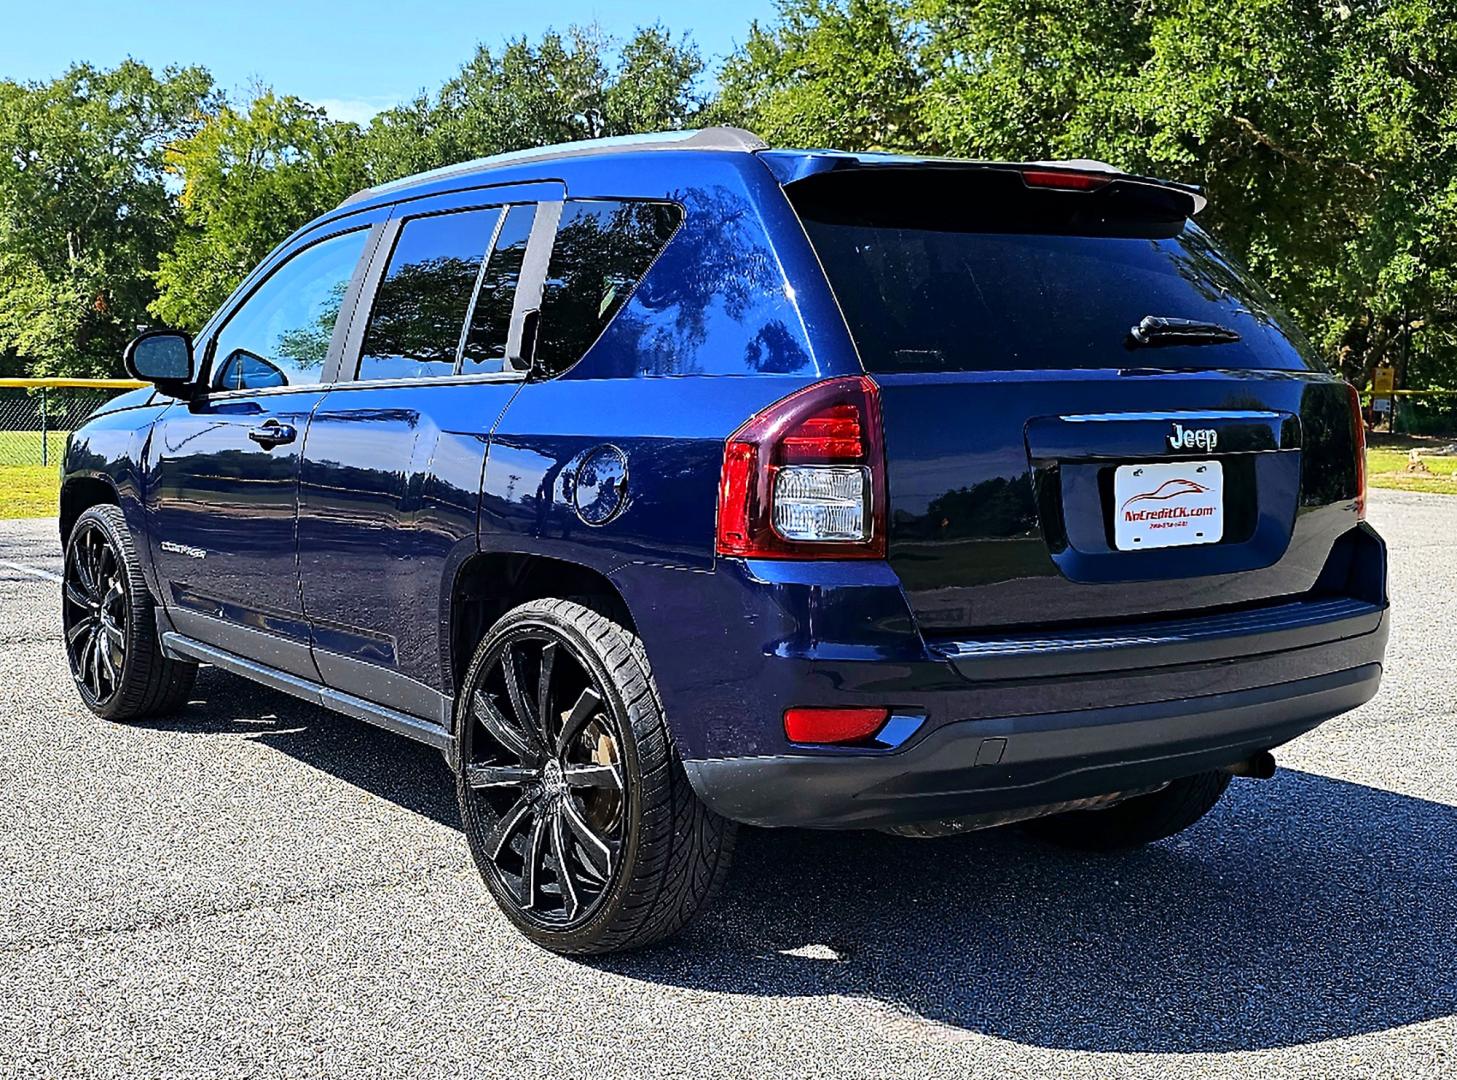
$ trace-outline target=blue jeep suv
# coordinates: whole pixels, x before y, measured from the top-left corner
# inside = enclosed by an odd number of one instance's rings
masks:
[[[441,748],[453,767],[466,839],[490,892],[515,925],[546,948],[577,954],[641,946],[677,931],[706,903],[727,872],[737,824],[879,829],[935,837],[1013,821],[1068,847],[1099,851],[1149,842],[1190,826],[1237,776],[1269,776],[1272,749],[1376,693],[1388,627],[1384,543],[1364,521],[1364,435],[1356,393],[1322,366],[1261,290],[1191,219],[1204,203],[1198,191],[1084,161],[1010,164],[770,148],[746,131],[711,129],[536,150],[471,162],[361,192],[280,244],[196,336],[152,330],[128,347],[128,369],[155,386],[114,400],[71,436],[61,483],[65,642],[79,694],[96,714],[121,721],[182,707],[202,662]]]

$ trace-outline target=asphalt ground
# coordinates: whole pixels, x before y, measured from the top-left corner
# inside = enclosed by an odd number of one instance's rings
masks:
[[[1187,834],[1132,854],[1094,858],[1059,854],[1006,829],[938,842],[865,834],[746,831],[729,890],[712,913],[672,944],[641,954],[582,963],[529,946],[494,909],[464,848],[447,771],[437,752],[215,671],[203,671],[192,707],[171,720],[126,726],[99,722],[83,709],[67,675],[58,629],[54,522],[0,523],[0,1076],[731,1076],[1457,1076],[1457,498],[1375,491],[1369,516],[1391,543],[1394,615],[1385,686],[1375,701],[1287,746],[1274,781],[1236,780],[1222,804]]]

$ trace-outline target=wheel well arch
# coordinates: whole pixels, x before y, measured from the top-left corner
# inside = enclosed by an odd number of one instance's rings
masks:
[[[59,507],[59,524],[61,541],[64,546],[76,521],[82,513],[93,506],[105,504],[120,505],[119,493],[109,480],[92,476],[76,476],[66,480],[60,492]]]
[[[545,556],[500,552],[476,554],[460,567],[451,590],[448,610],[450,687],[457,695],[476,647],[492,625],[510,609],[532,600],[552,598],[570,600],[583,604],[636,633],[636,626],[629,608],[617,586],[600,571],[586,565]]]

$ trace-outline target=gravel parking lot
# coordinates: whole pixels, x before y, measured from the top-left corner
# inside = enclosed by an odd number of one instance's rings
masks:
[[[1009,830],[928,843],[867,834],[748,831],[729,891],[712,914],[681,939],[648,953],[588,962],[560,959],[530,946],[496,913],[468,858],[444,764],[434,751],[211,670],[203,672],[193,707],[169,721],[118,727],[91,718],[72,691],[58,633],[54,522],[0,522],[0,680],[6,705],[0,748],[0,1076],[276,1075],[721,1075],[1454,1076],[1457,1061],[1457,498],[1376,491],[1370,517],[1391,543],[1395,616],[1385,687],[1374,702],[1277,752],[1282,769],[1272,782],[1239,780],[1213,814],[1186,835],[1133,854],[1094,859],[1051,852]]]

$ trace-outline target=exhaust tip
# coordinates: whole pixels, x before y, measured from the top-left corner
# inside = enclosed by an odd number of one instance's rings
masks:
[[[1246,759],[1225,767],[1225,771],[1235,776],[1264,780],[1272,778],[1276,770],[1276,763],[1272,753],[1268,751],[1260,751]]]

